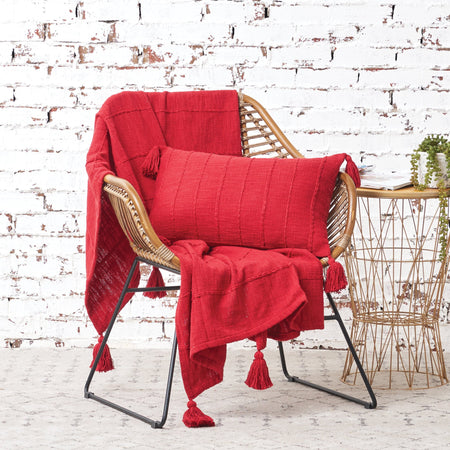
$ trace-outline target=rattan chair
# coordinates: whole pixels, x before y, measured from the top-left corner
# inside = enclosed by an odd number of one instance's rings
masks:
[[[176,274],[180,274],[180,262],[176,255],[162,243],[152,226],[142,201],[133,186],[127,181],[112,175],[107,175],[104,180],[104,190],[107,194],[122,228],[129,240],[131,246],[136,255],[104,338],[85,385],[84,394],[86,398],[91,398],[145,422],[156,428],[162,428],[166,422],[177,350],[177,339],[174,335],[166,390],[161,421],[151,419],[96,395],[89,390],[96,368],[126,294],[133,292],[178,290],[180,286],[167,286],[159,288],[128,288],[134,273],[138,266],[138,262],[152,265]],[[301,158],[302,156],[286,137],[264,108],[252,98],[243,94],[239,94],[243,157],[256,157]],[[356,189],[350,176],[344,173],[339,173],[330,206],[327,227],[331,254],[334,259],[338,258],[346,248],[351,238],[355,221],[356,199]],[[357,403],[371,409],[376,407],[377,401],[331,294],[326,294],[333,313],[325,316],[325,320],[333,320],[337,321],[363,379],[370,398],[369,402],[310,382],[291,375],[288,371],[282,343],[278,343],[279,352],[283,371],[288,381],[303,384]],[[323,258],[321,262],[324,269],[328,263],[328,258]]]

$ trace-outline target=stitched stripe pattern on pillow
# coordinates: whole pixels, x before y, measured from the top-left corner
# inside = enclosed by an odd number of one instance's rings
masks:
[[[329,157],[305,159],[255,159],[177,150],[166,147],[162,149],[154,202],[150,215],[151,221],[157,233],[173,241],[184,239],[200,239],[211,245],[232,245],[266,249],[281,248],[304,248],[321,257],[329,254],[326,226],[329,205],[339,168],[343,160],[343,155],[334,155]]]

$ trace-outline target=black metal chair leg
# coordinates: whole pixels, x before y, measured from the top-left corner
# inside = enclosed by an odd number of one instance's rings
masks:
[[[161,420],[154,420],[133,411],[94,394],[95,393],[88,391],[91,383],[97,366],[103,352],[116,319],[126,294],[130,292],[138,292],[162,290],[174,290],[179,289],[179,286],[164,287],[158,288],[137,288],[129,289],[129,285],[137,266],[137,264],[142,258],[136,258],[133,263],[122,291],[110,322],[106,331],[102,342],[87,379],[84,389],[84,398],[93,399],[101,403],[149,424],[154,428],[163,428],[167,418],[174,372],[177,350],[177,341],[176,334],[174,335],[166,389],[163,411]]]
[[[375,395],[371,386],[348,333],[340,315],[336,305],[330,294],[327,293],[327,297],[333,310],[333,315],[327,316],[324,318],[327,320],[336,320],[339,324],[341,330],[347,343],[349,349],[357,366],[371,400],[370,402],[351,396],[299,378],[295,376],[290,375],[287,368],[282,342],[278,342],[279,349],[283,373],[289,381],[298,383],[342,398],[362,405],[368,409],[374,409],[377,405],[377,401]]]

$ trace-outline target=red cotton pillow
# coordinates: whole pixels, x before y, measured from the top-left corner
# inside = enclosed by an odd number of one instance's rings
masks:
[[[160,150],[159,169],[156,180],[155,196],[149,217],[157,234],[170,240],[197,239],[204,241],[211,246],[230,245],[264,249],[285,248],[304,248],[319,257],[329,256],[329,250],[326,226],[330,203],[339,169],[347,155],[341,154],[320,158],[284,159],[259,159],[177,150],[164,146]]]

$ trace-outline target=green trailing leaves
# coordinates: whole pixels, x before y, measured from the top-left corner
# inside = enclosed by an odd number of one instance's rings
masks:
[[[444,261],[447,255],[447,244],[449,223],[448,218],[448,191],[444,179],[444,175],[450,177],[450,142],[444,137],[440,135],[428,135],[422,142],[417,149],[414,150],[411,157],[411,171],[412,175],[411,180],[415,188],[419,190],[424,190],[429,186],[434,176],[435,177],[439,194],[439,224],[440,260]],[[426,170],[423,182],[419,182],[419,160],[422,153],[426,153]],[[443,173],[437,157],[438,154],[444,154],[446,163],[446,174]]]

